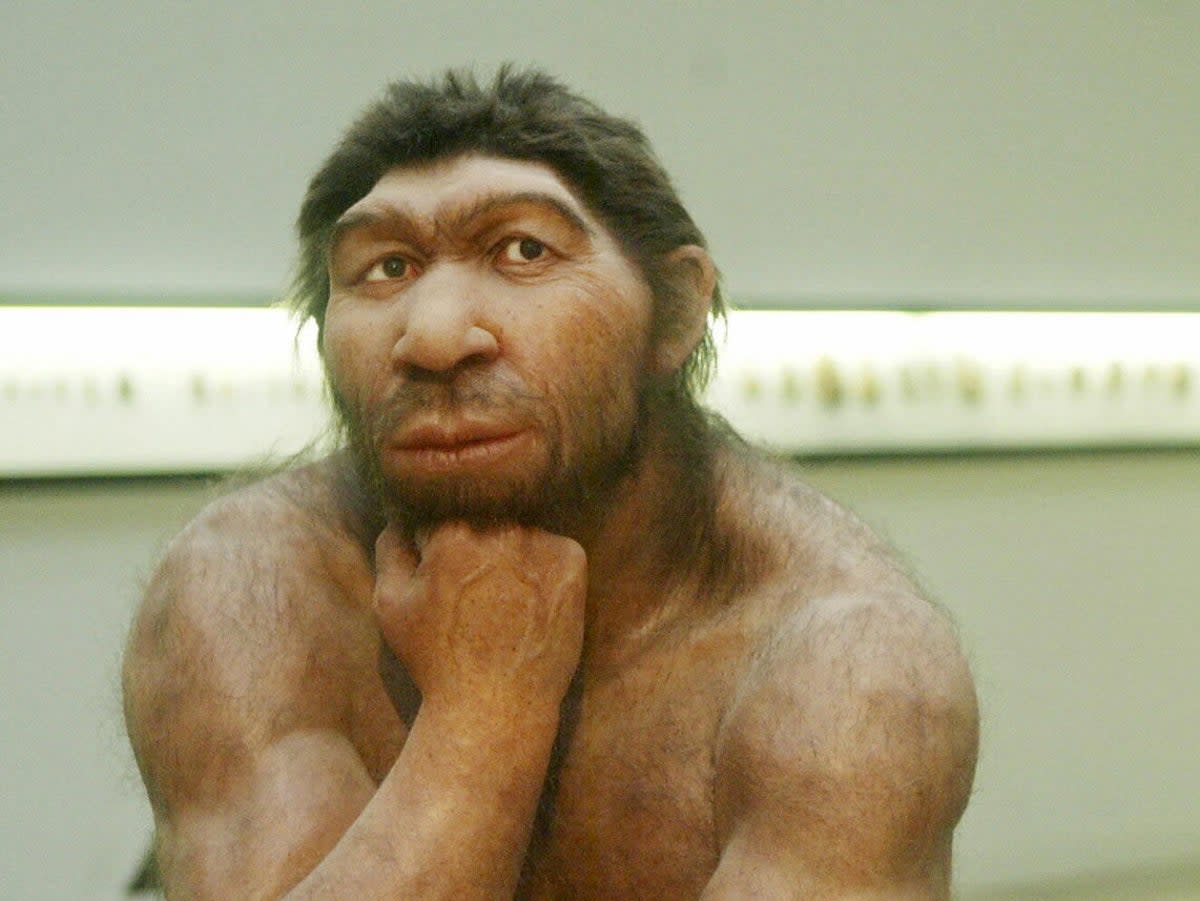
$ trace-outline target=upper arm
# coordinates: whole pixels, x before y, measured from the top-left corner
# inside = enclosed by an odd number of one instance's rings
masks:
[[[304,876],[332,846],[369,799],[375,786],[339,723],[339,712],[331,700],[339,694],[338,635],[328,635],[327,658],[312,654],[304,623],[295,621],[292,602],[314,586],[294,560],[290,570],[277,558],[284,532],[260,529],[259,533],[281,537],[265,548],[236,511],[224,510],[207,514],[174,543],[151,583],[131,631],[123,672],[127,727],[155,815],[159,864],[170,898],[276,897]]]
[[[725,846],[721,863],[706,898],[734,898],[760,891],[763,897],[929,899],[948,897],[950,837],[969,796],[977,749],[977,710],[971,679],[951,626],[926,603],[908,597],[836,597],[812,602],[785,621],[756,660],[724,724],[717,756],[717,815]]]

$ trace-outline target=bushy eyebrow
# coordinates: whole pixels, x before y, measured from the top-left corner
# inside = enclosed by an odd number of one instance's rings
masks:
[[[595,231],[574,208],[559,197],[545,192],[529,191],[525,192],[504,192],[485,194],[464,208],[451,211],[444,221],[435,223],[438,230],[461,231],[479,218],[506,207],[528,205],[540,207],[550,212],[580,234],[591,238]],[[416,223],[420,217],[404,205],[389,204],[347,211],[334,224],[327,243],[327,257],[331,257],[340,242],[353,232],[381,224],[391,224],[416,232]]]

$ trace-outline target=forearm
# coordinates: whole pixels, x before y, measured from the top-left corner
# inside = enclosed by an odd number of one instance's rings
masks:
[[[540,710],[535,705],[519,704],[491,715],[427,704],[421,708],[401,754],[371,801],[329,854],[286,898],[290,901],[347,897],[358,899],[511,899],[518,879],[558,723],[557,708]]]

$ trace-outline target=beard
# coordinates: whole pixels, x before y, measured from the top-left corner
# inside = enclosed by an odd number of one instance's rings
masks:
[[[642,456],[652,380],[640,371],[629,386],[604,379],[602,385],[575,373],[552,400],[529,392],[523,385],[493,372],[473,371],[407,382],[378,409],[369,413],[350,403],[331,379],[330,383],[335,410],[358,476],[387,519],[414,532],[454,519],[481,528],[514,523],[559,532],[605,505],[623,479],[634,472]],[[431,476],[387,470],[384,452],[390,437],[414,415],[435,415],[451,420],[472,415],[495,416],[499,410],[505,421],[529,424],[539,437],[537,451],[510,472],[486,474],[463,472]]]

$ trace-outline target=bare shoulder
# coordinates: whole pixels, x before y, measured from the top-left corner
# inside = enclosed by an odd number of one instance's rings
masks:
[[[135,751],[155,805],[222,787],[200,776],[206,770],[227,776],[249,759],[252,747],[265,747],[306,718],[316,722],[338,715],[326,701],[336,695],[337,657],[365,638],[366,618],[350,615],[368,583],[366,557],[337,498],[334,466],[329,461],[279,475],[239,489],[209,504],[171,543],[150,582],[129,634],[123,673],[126,716]]]
[[[152,579],[131,629],[124,660],[123,683],[127,728],[155,815],[157,857],[167,891],[191,898],[274,897],[320,860],[371,796],[375,781],[351,726],[368,686],[377,685],[378,635],[369,608],[371,577],[364,541],[338,484],[338,467],[331,461],[283,474],[237,490],[208,506],[172,543]]]
[[[852,515],[781,468],[763,468],[748,482],[747,493],[766,492],[756,505],[770,521],[775,561],[757,592],[758,641],[720,732],[717,756],[717,816],[726,840],[744,851],[730,856],[748,866],[746,855],[769,855],[763,869],[819,892],[917,887],[911,897],[942,897],[948,878],[951,834],[969,798],[977,752],[978,716],[972,677],[950,618],[926,599],[886,545]]]

